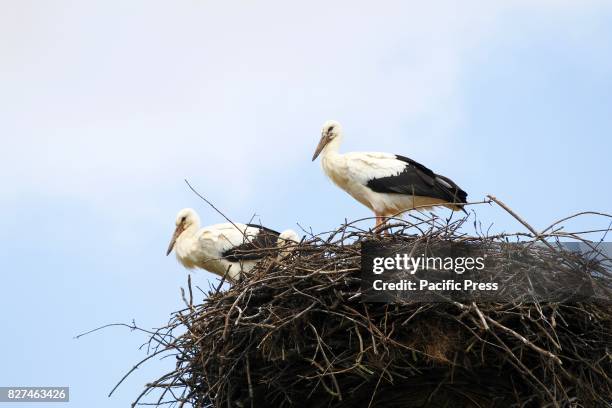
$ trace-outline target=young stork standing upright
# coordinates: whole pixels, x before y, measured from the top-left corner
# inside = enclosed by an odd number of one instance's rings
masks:
[[[468,194],[450,179],[435,173],[423,165],[407,157],[388,153],[370,152],[356,152],[340,154],[339,149],[343,136],[341,125],[337,122],[329,120],[323,125],[321,139],[312,158],[313,162],[320,154],[322,168],[327,176],[337,185],[362,204],[371,209],[376,217],[376,227],[380,226],[387,217],[395,216],[407,210],[428,208],[433,206],[440,205],[456,210],[462,210]]]
[[[198,267],[223,277],[227,273],[228,280],[236,282],[239,278],[242,271],[248,271],[254,267],[256,263],[267,255],[266,250],[275,248],[280,234],[273,230],[255,224],[225,223],[208,226],[200,229],[200,219],[197,213],[191,208],[181,209],[177,215],[175,223],[176,227],[166,253],[167,256],[175,249],[177,260],[185,267],[189,269]],[[295,232],[288,230],[282,233],[292,237]]]

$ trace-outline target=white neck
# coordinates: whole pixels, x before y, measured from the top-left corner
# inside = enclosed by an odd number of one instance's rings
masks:
[[[342,140],[343,136],[340,134],[330,141],[323,149],[321,153],[322,158],[324,158],[330,156],[339,154],[339,149],[342,142]]]
[[[192,239],[196,233],[200,228],[200,225],[199,220],[194,220],[188,227],[184,229],[177,239],[177,242]]]

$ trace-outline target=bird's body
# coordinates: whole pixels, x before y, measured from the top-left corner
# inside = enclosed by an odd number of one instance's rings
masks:
[[[227,278],[232,281],[237,281],[241,273],[252,269],[259,260],[266,256],[266,249],[276,248],[279,232],[260,226],[251,224],[231,223],[217,224],[201,228],[199,218],[193,209],[185,209],[180,211],[177,217],[175,233],[168,249],[167,255],[174,249],[178,261],[187,269],[201,268],[218,275],[223,276],[227,273]]]
[[[455,210],[460,210],[466,201],[467,194],[448,178],[436,174],[426,167],[415,161],[403,156],[388,153],[374,152],[357,152],[342,154],[338,152],[342,137],[341,127],[337,122],[329,121],[324,125],[322,137],[313,160],[320,154],[322,167],[325,173],[336,185],[344,190],[359,202],[372,210],[377,218],[377,225],[381,223],[383,217],[390,217],[412,209],[421,209],[437,205],[442,205]]]
[[[251,244],[262,231],[260,228],[238,223],[234,225],[230,223],[210,225],[200,229],[191,235],[186,231],[177,240],[175,248],[177,259],[184,266],[189,269],[199,267],[221,276],[230,268],[228,275],[233,281],[236,277],[236,273],[239,269],[250,270],[259,258],[247,257],[241,257],[237,254],[242,246],[242,251],[256,248]]]

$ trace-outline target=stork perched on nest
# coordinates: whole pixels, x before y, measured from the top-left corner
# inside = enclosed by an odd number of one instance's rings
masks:
[[[441,205],[456,211],[463,209],[468,194],[449,178],[437,174],[423,165],[407,157],[388,153],[370,152],[356,152],[340,154],[339,149],[343,136],[342,128],[337,121],[328,121],[323,125],[321,139],[312,158],[313,162],[320,154],[322,168],[327,176],[337,185],[362,204],[371,209],[376,217],[376,228],[384,223],[385,218],[398,215],[403,212],[417,208],[421,209]]]
[[[200,218],[193,209],[187,208],[180,211],[177,215],[175,223],[176,227],[166,253],[167,256],[175,249],[177,260],[185,267],[189,269],[198,267],[223,277],[227,273],[228,280],[236,282],[240,277],[241,272],[248,271],[254,267],[257,262],[269,254],[267,250],[276,249],[280,234],[283,243],[297,235],[293,230],[286,230],[282,234],[259,225],[235,223],[225,223],[208,226],[200,229]]]
[[[282,232],[278,237],[277,244],[278,252],[277,259],[281,260],[292,254],[296,247],[300,242],[300,238],[296,232],[290,229],[289,229]]]

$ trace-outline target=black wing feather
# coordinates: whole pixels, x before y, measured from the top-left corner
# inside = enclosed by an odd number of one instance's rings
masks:
[[[248,227],[258,228],[259,230],[258,234],[251,238],[249,242],[245,242],[224,252],[222,255],[223,258],[231,262],[236,262],[250,260],[258,260],[263,258],[268,255],[267,251],[262,251],[262,249],[269,249],[276,248],[278,237],[280,233],[269,228],[254,224],[247,224]]]
[[[399,155],[395,155],[397,159],[407,164],[403,172],[393,176],[372,179],[368,181],[367,186],[376,192],[383,193],[393,193],[436,198],[453,203],[466,203],[467,193],[461,189],[458,185],[448,178],[437,174],[425,166],[409,158]]]

